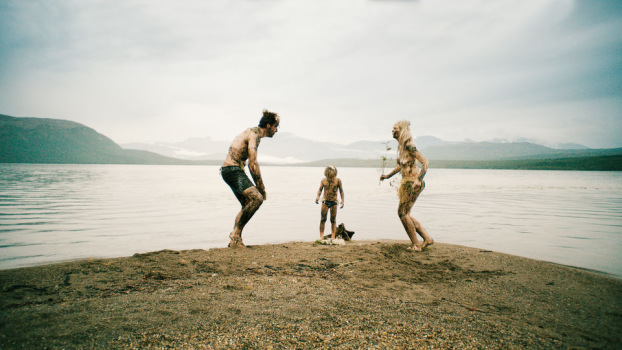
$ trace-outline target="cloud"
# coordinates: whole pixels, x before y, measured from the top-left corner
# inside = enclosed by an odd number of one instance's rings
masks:
[[[622,141],[612,135],[620,131],[622,46],[622,11],[615,1],[592,3],[567,0],[483,1],[338,1],[334,2],[292,1],[127,1],[119,2],[63,0],[25,2],[10,0],[0,4],[0,65],[1,113],[23,116],[57,117],[82,122],[120,142],[159,141],[179,141],[195,135],[229,139],[246,127],[256,124],[264,107],[278,112],[283,116],[283,129],[311,139],[351,142],[361,139],[388,139],[393,121],[411,118],[422,132],[441,137],[486,138],[519,138],[542,134],[533,130],[547,130],[561,142],[583,142],[589,145],[622,146]],[[580,121],[604,126],[602,138],[565,121],[569,114]]]

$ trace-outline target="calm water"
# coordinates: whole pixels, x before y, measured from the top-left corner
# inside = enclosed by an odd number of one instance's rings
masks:
[[[239,205],[214,166],[58,165],[28,165],[0,164],[0,268],[10,268],[80,258],[128,256],[135,253],[166,249],[203,249],[226,246]],[[431,169],[426,177],[427,186],[412,211],[436,241],[475,247],[607,272],[622,278],[622,172],[577,172]],[[246,228],[244,234],[245,243],[251,245],[292,241],[312,241],[318,238],[319,208],[314,201],[323,173],[323,168],[264,167],[262,171],[269,198]],[[397,239],[408,240],[397,216],[397,194],[387,181],[378,183],[379,170],[368,168],[340,168],[338,176],[342,179],[346,196],[345,208],[339,211],[337,221],[356,233],[355,240]]]

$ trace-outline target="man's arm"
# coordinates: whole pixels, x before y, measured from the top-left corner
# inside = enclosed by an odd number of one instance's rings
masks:
[[[254,181],[257,188],[264,198],[264,200],[267,199],[265,188],[261,175],[260,170],[257,159],[257,153],[259,142],[259,138],[257,134],[251,133],[249,137],[248,147],[249,161],[248,166],[252,177]]]
[[[415,153],[415,158],[422,164],[421,169],[419,175],[419,180],[422,181],[427,171],[429,163],[427,159],[420,152],[416,150]]]
[[[401,171],[401,167],[402,166],[398,165],[387,175],[381,175],[380,180],[381,181],[385,179],[386,179],[390,178],[396,174]]]

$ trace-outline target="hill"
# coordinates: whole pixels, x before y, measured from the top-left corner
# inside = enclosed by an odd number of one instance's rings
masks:
[[[567,157],[547,159],[527,159],[503,160],[430,160],[430,168],[463,169],[502,169],[525,170],[571,170],[594,171],[622,171],[622,150],[618,149],[619,154],[615,155],[576,157]],[[337,167],[374,167],[380,169],[382,168],[382,159],[342,159],[327,159],[316,161],[297,164],[293,166],[312,167],[324,167],[329,165],[333,165]],[[385,163],[384,168],[386,172],[395,167],[396,162],[395,159],[388,159]]]
[[[197,138],[174,144],[135,144],[137,149],[125,149],[107,137],[84,125],[71,121],[41,118],[19,118],[0,114],[0,163],[55,163],[102,164],[220,165],[224,156],[223,150],[227,149],[228,143],[216,141],[206,138]],[[414,139],[417,146],[431,162],[431,167],[442,168],[572,170],[622,170],[622,148],[612,149],[591,149],[575,144],[576,149],[557,149],[526,142],[447,142],[431,136],[425,136]],[[267,165],[324,166],[331,164],[343,167],[382,167],[381,157],[394,158],[396,154],[395,139],[387,142],[373,141],[361,141],[345,145],[329,142],[319,142],[300,138],[284,132],[261,145],[260,162]],[[388,160],[384,168],[392,168],[396,161]]]
[[[0,115],[0,163],[66,163],[89,164],[194,164],[193,162],[164,156],[150,152],[139,150],[127,150],[122,148],[109,138],[84,125],[75,122],[63,120],[42,118],[19,118],[6,115]]]
[[[415,138],[415,143],[428,159],[435,161],[500,161],[530,159],[553,159],[613,156],[622,154],[622,149],[592,149],[576,144],[562,144],[554,148],[527,142],[472,142],[448,142],[432,136],[420,136]],[[334,142],[320,142],[303,138],[285,132],[276,134],[273,139],[262,141],[260,148],[260,161],[273,163],[288,164],[315,162],[327,159],[343,159],[375,161],[383,157],[395,158],[396,154],[396,143],[393,139],[386,141],[360,141],[348,144],[341,144]],[[190,139],[182,142],[170,143],[161,142],[153,144],[126,144],[128,148],[142,149],[171,157],[195,160],[220,160],[224,158],[230,142],[217,141],[206,137]]]
[[[531,159],[557,159],[583,157],[612,156],[622,154],[622,149],[590,149],[585,147],[574,149],[557,149],[531,143],[527,142],[506,142],[502,143],[490,142],[461,142],[459,143],[448,143],[424,148],[420,148],[429,159],[436,160],[489,161],[501,161]]]

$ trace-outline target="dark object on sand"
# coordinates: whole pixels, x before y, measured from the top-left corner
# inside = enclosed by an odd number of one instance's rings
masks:
[[[341,223],[336,230],[336,233],[335,238],[339,238],[340,237],[346,241],[350,241],[355,232],[353,231],[348,231],[343,223]]]

